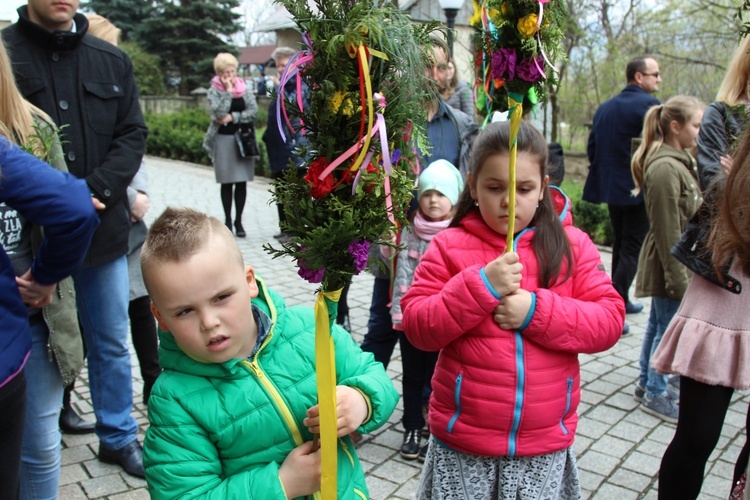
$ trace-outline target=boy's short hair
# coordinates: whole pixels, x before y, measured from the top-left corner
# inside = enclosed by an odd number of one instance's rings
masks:
[[[141,251],[141,265],[144,276],[144,281],[148,284],[148,271],[151,266],[156,265],[160,262],[180,262],[192,256],[206,246],[211,239],[218,238],[222,239],[230,252],[240,265],[244,268],[244,260],[239,248],[231,233],[224,224],[217,219],[195,210],[187,208],[178,208],[168,207],[156,220],[151,226]]]

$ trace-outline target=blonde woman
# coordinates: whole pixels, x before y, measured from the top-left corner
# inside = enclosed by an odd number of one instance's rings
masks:
[[[219,53],[214,60],[214,68],[216,75],[211,81],[208,98],[212,121],[207,131],[203,145],[209,153],[214,165],[216,181],[221,184],[221,198],[225,216],[225,224],[232,231],[232,202],[234,198],[235,209],[234,230],[237,237],[245,237],[246,233],[241,220],[246,198],[246,183],[253,180],[254,175],[255,159],[251,157],[243,158],[240,154],[235,138],[235,133],[241,125],[254,122],[257,116],[257,105],[254,95],[243,79],[237,76],[238,60],[231,53]]]
[[[32,212],[22,210],[20,205],[0,203],[0,216],[4,222],[0,234],[3,250],[8,256],[9,272],[14,272],[27,307],[24,316],[31,334],[31,349],[26,360],[26,413],[20,418],[23,425],[23,446],[20,470],[20,499],[56,498],[59,484],[60,466],[60,436],[58,422],[64,386],[75,378],[83,365],[83,346],[77,318],[76,301],[72,280],[68,278],[50,286],[51,302],[47,305],[29,300],[21,284],[29,282],[31,265],[44,250],[40,250],[43,236],[40,224],[45,224],[45,235],[56,234],[49,220],[32,216]],[[18,184],[19,175],[12,174],[11,166],[18,170],[11,160],[15,158],[29,169],[29,178],[32,185],[25,188],[42,205],[54,201],[47,192],[51,189],[70,191],[70,196],[83,193],[86,200],[91,199],[84,180],[79,180],[65,187],[53,185],[67,176],[50,176],[31,159],[24,159],[8,141],[28,148],[59,170],[67,171],[59,140],[49,117],[24,99],[17,89],[6,50],[0,42],[0,135],[0,146],[3,158],[2,201],[13,200],[7,193]],[[9,343],[16,325],[11,314],[4,314],[0,345],[0,372],[13,368],[13,360],[9,358],[21,342]],[[70,232],[82,242],[76,243],[82,258],[98,221],[93,213],[88,236]],[[62,217],[63,207],[54,205],[47,208],[48,216]],[[7,482],[0,481],[4,493],[15,493]],[[10,381],[0,374],[0,387],[9,386]],[[0,458],[3,470],[7,465],[8,455]],[[3,288],[2,295],[6,299],[12,290]],[[63,262],[59,260],[52,270],[57,271]],[[0,412],[5,418],[5,406],[0,403]]]

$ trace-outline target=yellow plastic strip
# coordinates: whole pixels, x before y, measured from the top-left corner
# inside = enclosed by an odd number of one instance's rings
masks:
[[[316,372],[321,433],[320,437],[322,470],[321,485],[321,499],[326,500],[335,500],[337,496],[337,427],[336,394],[336,376],[334,346],[330,330],[331,323],[326,299],[334,302],[338,302],[342,289],[331,292],[319,292],[314,309],[316,326],[315,341]]]
[[[522,109],[523,95],[510,92],[508,92],[508,100],[510,127],[509,152],[509,196],[508,219],[508,228],[506,244],[506,252],[513,252],[513,243],[515,230],[516,184],[517,138],[522,116]]]
[[[360,166],[369,149],[374,121],[374,113],[372,85],[369,72],[369,64],[365,46],[361,44],[357,49],[361,71],[360,77],[364,79],[365,87],[368,116],[367,131],[364,143],[359,155],[350,170],[355,172]]]

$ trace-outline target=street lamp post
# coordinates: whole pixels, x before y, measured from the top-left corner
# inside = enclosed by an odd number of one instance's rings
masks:
[[[448,40],[450,56],[452,59],[453,55],[453,50],[454,36],[453,32],[455,25],[455,21],[457,14],[464,2],[464,0],[439,0],[439,3],[446,16],[446,25],[448,29]]]

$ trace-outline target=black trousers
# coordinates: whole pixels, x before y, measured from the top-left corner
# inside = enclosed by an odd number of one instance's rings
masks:
[[[439,353],[420,350],[411,344],[404,333],[400,331],[399,342],[401,351],[403,374],[402,373],[403,411],[402,423],[405,430],[415,430],[423,428],[426,424],[422,410],[422,405],[425,400],[425,386],[429,387],[432,378]]]
[[[608,204],[609,214],[614,233],[614,239],[612,259],[612,275],[613,285],[626,303],[629,299],[628,292],[636,276],[639,255],[642,244],[649,229],[649,222],[644,202],[636,205],[618,205]]]
[[[0,389],[0,500],[17,499],[19,495],[20,479],[19,475],[21,460],[23,435],[26,405],[26,380],[23,370]]]
[[[698,498],[702,485],[707,461],[718,443],[726,414],[734,390],[731,388],[705,384],[681,375],[680,386],[680,409],[676,431],[672,441],[664,453],[659,473],[659,499],[669,500],[673,499],[688,500]],[[728,497],[732,487],[747,468],[750,447],[747,438],[736,462],[732,484],[727,491],[712,493]],[[746,426],[750,426],[750,409],[746,417]]]
[[[396,344],[399,338],[399,332],[393,329],[389,305],[391,300],[390,295],[390,278],[376,278],[374,281],[368,328],[363,341],[360,346],[363,351],[373,353],[376,361],[380,362],[387,368]]]

